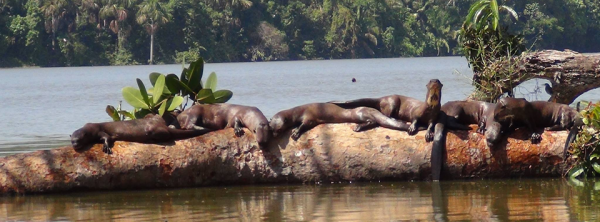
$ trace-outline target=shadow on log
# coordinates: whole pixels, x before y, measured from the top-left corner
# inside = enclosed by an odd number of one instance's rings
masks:
[[[259,149],[253,134],[246,130],[244,136],[236,138],[232,129],[221,130],[198,137],[161,145],[124,142],[116,142],[111,156],[101,152],[101,144],[96,145],[90,150],[79,154],[70,147],[14,155],[0,158],[0,193],[13,193],[55,192],[77,190],[102,190],[200,186],[208,185],[303,182],[390,180],[426,180],[431,178],[430,156],[432,143],[425,143],[424,130],[415,136],[409,136],[404,132],[380,128],[358,133],[352,131],[352,124],[322,124],[306,133],[297,141],[289,140],[289,132],[270,142],[266,150]],[[544,132],[542,143],[535,145],[530,144],[524,132],[518,131],[501,145],[490,152],[483,136],[472,131],[449,131],[447,138],[447,153],[442,178],[485,178],[561,176],[566,167],[562,160],[562,148],[568,132]]]
[[[600,54],[586,55],[570,50],[561,51],[553,50],[545,50],[529,53],[509,59],[501,59],[489,65],[479,74],[482,81],[487,80],[489,82],[482,82],[482,90],[486,90],[473,97],[483,101],[493,101],[504,93],[511,92],[513,88],[530,79],[539,78],[549,80],[552,84],[552,90],[553,92],[549,101],[565,104],[570,104],[580,95],[590,90],[600,87]],[[483,96],[488,98],[479,98]]]

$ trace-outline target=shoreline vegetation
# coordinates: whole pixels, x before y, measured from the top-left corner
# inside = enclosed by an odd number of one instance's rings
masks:
[[[211,63],[230,62],[330,59],[409,57],[463,55],[457,35],[474,1],[405,0],[321,1],[294,0],[288,1],[264,1],[252,0],[230,1],[203,0],[199,1],[184,0],[0,0],[0,67],[36,67],[153,64],[180,64],[186,61],[194,61],[200,57]],[[595,43],[600,37],[600,6],[586,1],[508,1],[502,3],[515,10],[519,20],[504,15],[499,21],[499,27],[510,26],[509,32],[523,36],[526,48],[531,50],[550,49],[564,50],[568,49],[584,53],[600,51],[600,45]]]

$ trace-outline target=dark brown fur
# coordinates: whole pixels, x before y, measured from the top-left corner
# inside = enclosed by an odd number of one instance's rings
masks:
[[[157,143],[189,138],[201,135],[208,131],[202,130],[189,130],[173,129],[168,127],[164,119],[160,115],[155,115],[140,119],[124,121],[99,123],[87,123],[81,128],[73,132],[71,136],[71,142],[75,150],[84,150],[97,143],[104,143],[103,150],[106,153],[112,153],[111,149],[115,141],[125,141],[145,143]]]
[[[520,126],[525,126],[532,132],[531,139],[531,143],[538,143],[542,140],[540,131],[545,130],[557,131],[558,130],[569,130],[573,128],[573,126],[581,126],[581,116],[576,110],[564,104],[541,101],[529,102],[524,99],[506,98],[502,98],[498,102],[494,112],[494,119],[499,122],[508,125],[510,129]]]
[[[426,123],[427,125],[427,132],[425,138],[427,142],[432,141],[434,136],[434,128],[437,121],[441,106],[440,102],[442,93],[441,92],[443,86],[440,81],[436,79],[431,79],[427,85],[427,90],[426,101],[424,102],[413,98],[400,95],[392,95],[379,98],[366,98],[343,102],[329,102],[344,108],[354,108],[364,106],[374,108],[380,111],[385,115],[403,121],[411,122],[411,125],[408,130],[409,135],[413,135],[417,133],[419,129]]]
[[[376,109],[365,107],[361,107],[353,109],[344,109],[334,104],[326,103],[312,103],[281,111],[274,115],[269,124],[275,136],[293,127],[291,138],[296,140],[305,132],[320,124],[327,123],[355,123],[359,124],[354,129],[354,131],[359,131],[374,127],[378,125],[383,127],[405,131],[410,127],[406,122],[395,120],[384,115]]]
[[[446,127],[452,129],[470,130],[469,129],[468,125],[473,124],[477,124],[478,126],[477,132],[486,136],[487,145],[491,147],[497,143],[501,137],[502,131],[502,125],[494,120],[494,109],[496,104],[478,101],[452,101],[444,104],[440,109],[447,115],[446,122]]]
[[[235,136],[242,136],[244,132],[242,128],[245,127],[251,130],[256,136],[257,142],[262,145],[268,142],[270,134],[268,127],[269,123],[267,119],[259,109],[255,107],[230,104],[200,104],[198,105],[194,105],[177,116],[177,119],[182,129],[192,129],[200,127],[206,128],[212,130],[218,130],[230,127],[234,128]]]

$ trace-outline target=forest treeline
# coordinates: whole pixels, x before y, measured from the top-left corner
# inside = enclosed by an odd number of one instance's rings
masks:
[[[261,61],[278,60],[361,58],[458,55],[462,54],[457,41],[457,34],[474,0],[457,1],[452,0],[237,0],[0,0],[0,67],[31,66],[67,66],[149,64],[152,50],[152,63],[179,63],[183,61],[193,61],[201,56],[209,62]],[[501,24],[508,26],[511,33],[522,34],[529,49],[569,49],[581,52],[600,52],[600,0],[524,0],[520,1],[500,1],[518,12],[518,20],[505,16]]]

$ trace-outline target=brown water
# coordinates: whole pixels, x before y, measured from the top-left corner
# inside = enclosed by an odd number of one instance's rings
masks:
[[[378,221],[405,220],[450,221],[462,220],[489,221],[541,220],[550,221],[599,221],[600,203],[600,182],[593,181],[581,182],[571,182],[561,179],[515,179],[513,180],[492,180],[456,181],[436,183],[430,182],[369,182],[345,184],[212,187],[163,190],[96,192],[8,197],[0,197],[0,220],[46,220],[147,221],[292,221]]]

